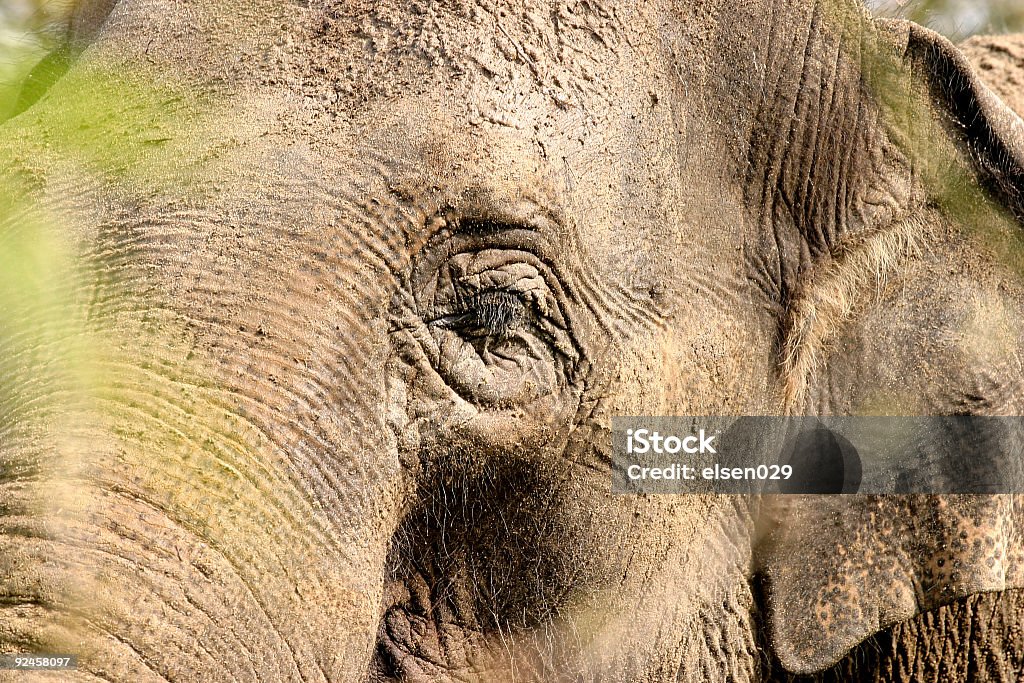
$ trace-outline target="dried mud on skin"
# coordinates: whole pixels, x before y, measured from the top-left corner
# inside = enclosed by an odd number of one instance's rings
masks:
[[[980,71],[982,77],[988,86],[1019,114],[1024,118],[1024,34],[1009,36],[981,36],[972,38],[960,46],[966,55]]]

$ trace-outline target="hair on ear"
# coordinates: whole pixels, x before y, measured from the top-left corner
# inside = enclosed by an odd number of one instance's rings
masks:
[[[906,59],[914,72],[924,74],[933,101],[941,107],[959,132],[957,136],[976,165],[981,184],[1009,209],[1018,221],[1024,222],[1024,121],[984,84],[966,57],[947,39],[932,31],[905,21],[907,32]]]

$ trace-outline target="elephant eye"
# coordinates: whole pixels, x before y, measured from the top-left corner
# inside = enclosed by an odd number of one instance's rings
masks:
[[[430,335],[429,353],[443,379],[460,394],[478,404],[509,405],[536,399],[567,385],[579,358],[563,309],[565,296],[548,258],[542,258],[532,246],[536,232],[517,226],[471,223],[441,235],[424,249],[414,262],[411,283],[419,317]]]
[[[489,341],[486,350],[496,351],[517,345],[536,355],[540,344],[559,350],[565,346],[565,324],[554,288],[550,284],[551,276],[543,262],[528,252],[512,249],[488,248],[467,251],[450,255],[434,274],[429,287],[433,295],[426,303],[426,321],[432,329],[454,332],[467,342]]]
[[[508,339],[527,324],[532,311],[524,298],[516,292],[502,289],[489,289],[460,300],[457,313],[435,320],[434,324],[461,331],[468,336]]]

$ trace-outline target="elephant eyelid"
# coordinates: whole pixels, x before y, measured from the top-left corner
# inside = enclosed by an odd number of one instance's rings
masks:
[[[470,236],[483,236],[522,231],[534,233],[548,233],[557,232],[564,223],[561,212],[530,199],[522,198],[512,201],[489,199],[490,193],[479,191],[474,193],[457,207],[452,206],[442,212],[445,218],[445,222],[455,234]]]
[[[517,231],[519,230],[534,231],[538,229],[530,224],[512,223],[487,219],[470,219],[462,218],[455,221],[455,233],[466,235],[483,236],[492,235],[497,233]]]

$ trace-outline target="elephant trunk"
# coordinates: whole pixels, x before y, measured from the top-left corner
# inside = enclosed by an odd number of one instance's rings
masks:
[[[213,301],[208,279],[237,277],[239,262],[217,263],[220,236],[233,234],[221,221],[198,226],[195,218],[142,211],[130,226],[107,217],[95,250],[69,258],[71,266],[0,284],[0,575],[0,652],[66,653],[79,656],[79,675],[116,680],[364,680],[377,634],[388,548],[407,490],[392,431],[383,419],[386,384],[379,359],[359,349],[386,347],[361,317],[349,282],[324,287],[324,279],[299,277],[303,264],[254,256],[282,290],[228,291],[231,307]],[[11,245],[28,232],[11,220],[2,235]],[[199,248],[185,252],[198,229],[208,236]],[[252,223],[253,234],[273,232],[266,224]]]
[[[387,542],[393,522],[397,475],[383,456],[358,468],[343,456],[319,471],[298,471],[288,460],[290,453],[279,432],[230,407],[220,389],[193,384],[198,378],[166,377],[151,369],[115,368],[117,386],[103,387],[99,412],[83,413],[69,425],[67,411],[35,422],[32,415],[19,417],[0,451],[0,651],[78,654],[82,670],[123,680],[173,679],[184,670],[205,681],[269,676],[275,680],[357,680],[362,676],[375,639]]]

